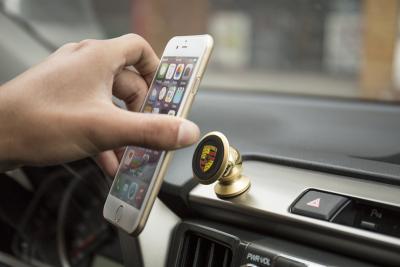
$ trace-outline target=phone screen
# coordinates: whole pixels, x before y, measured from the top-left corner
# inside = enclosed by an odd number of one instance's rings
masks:
[[[163,57],[161,63],[143,107],[142,112],[147,113],[152,113],[167,114],[175,117],[178,112],[185,94],[188,84],[198,59],[197,57]],[[138,209],[140,209],[149,187],[154,176],[162,156],[164,152],[133,146],[128,146],[120,163],[120,166],[111,190],[112,195]]]

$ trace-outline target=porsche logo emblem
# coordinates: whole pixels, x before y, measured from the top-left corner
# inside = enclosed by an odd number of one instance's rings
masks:
[[[202,150],[200,161],[200,168],[203,172],[207,172],[212,166],[216,158],[217,149],[215,146],[211,145],[205,145]]]

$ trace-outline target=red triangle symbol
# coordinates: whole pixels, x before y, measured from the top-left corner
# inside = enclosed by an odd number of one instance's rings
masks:
[[[315,199],[307,203],[308,206],[319,208],[320,206],[320,198],[316,198],[318,199]]]

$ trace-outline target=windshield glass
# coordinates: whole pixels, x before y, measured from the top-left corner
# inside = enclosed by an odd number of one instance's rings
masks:
[[[30,36],[35,44],[25,43],[27,51],[31,46],[42,45],[46,50],[51,50],[67,42],[90,38],[106,38],[113,37],[129,32],[138,33],[146,38],[160,56],[166,43],[172,36],[179,35],[208,33],[215,38],[215,47],[209,68],[202,84],[203,89],[212,89],[271,92],[388,101],[400,101],[400,74],[399,1],[393,0],[380,1],[374,0],[334,0],[330,1],[308,0],[293,1],[289,0],[252,0],[215,0],[211,1],[181,0],[176,1],[100,0],[0,0],[2,12],[0,16],[10,19],[26,34]],[[1,70],[0,77],[2,82],[11,75],[9,70]],[[39,60],[43,53],[37,51]],[[2,39],[7,38],[3,32]],[[7,40],[8,44],[14,40]]]

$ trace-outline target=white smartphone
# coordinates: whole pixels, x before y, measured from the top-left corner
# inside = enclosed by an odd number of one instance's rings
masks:
[[[160,188],[166,171],[172,156],[171,152],[153,150],[141,147],[128,146],[121,160],[120,165],[107,198],[103,211],[103,215],[108,221],[124,230],[131,235],[138,235],[143,229]],[[173,116],[186,117],[191,106],[208,62],[213,46],[213,38],[208,35],[198,35],[194,36],[181,36],[173,37],[167,44],[141,110],[140,112],[166,114]]]

